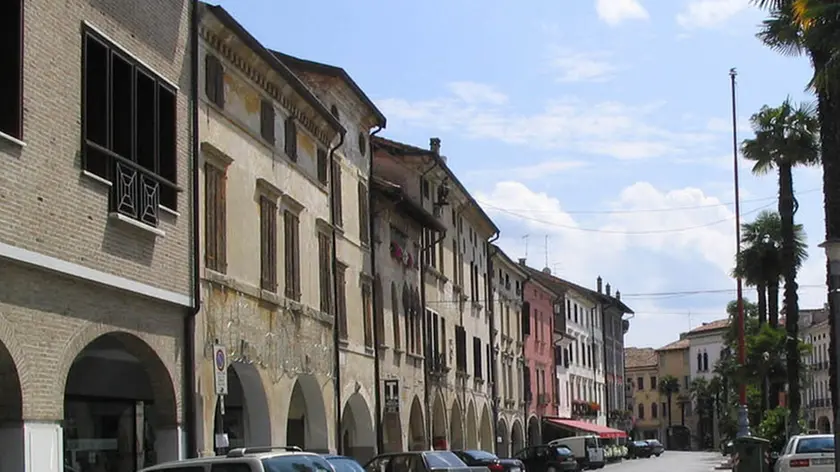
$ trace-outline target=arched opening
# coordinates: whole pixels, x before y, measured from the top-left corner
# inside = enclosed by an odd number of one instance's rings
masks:
[[[24,434],[22,418],[22,396],[20,378],[17,367],[9,350],[0,341],[0,442],[3,446],[3,451],[0,455],[0,470],[24,470]]]
[[[505,420],[500,418],[497,424],[496,433],[497,435],[496,440],[498,447],[496,454],[503,459],[511,456],[510,445],[510,437]]]
[[[342,430],[342,454],[355,458],[360,464],[364,464],[375,455],[376,440],[371,415],[371,411],[362,395],[354,392],[348,399],[344,407],[341,424]]]
[[[426,435],[423,411],[420,400],[415,396],[411,406],[409,420],[409,435],[408,439],[409,445],[409,450],[426,450],[429,448]]]
[[[494,452],[495,443],[493,435],[491,419],[488,407],[485,403],[482,409],[480,428],[480,449],[490,452]]]
[[[383,425],[383,445],[385,453],[396,452],[403,452],[403,446],[402,427],[399,412],[385,412],[382,419]],[[409,436],[410,438],[412,433],[409,430]]]
[[[821,434],[831,434],[831,425],[829,419],[825,416],[820,416],[817,422],[817,428]]]
[[[432,423],[432,448],[438,450],[446,450],[450,449],[447,443],[447,430],[446,413],[442,395],[438,394],[435,398],[433,406]]]
[[[456,399],[453,403],[450,418],[450,443],[451,441],[450,449],[455,450],[464,450],[464,427],[463,429],[464,420],[459,401]]]
[[[540,423],[538,418],[535,416],[531,416],[528,422],[528,445],[533,446],[542,444]]]
[[[511,455],[514,455],[525,447],[525,444],[523,434],[523,427],[520,421],[517,420],[513,422],[511,429]]]
[[[326,414],[321,390],[315,377],[307,374],[298,376],[293,387],[289,404],[289,410],[287,418],[286,444],[300,447],[307,450],[322,452],[329,452],[329,446]]]
[[[466,419],[465,417],[466,437],[466,449],[479,449],[478,438],[478,430],[476,420],[476,414],[474,402],[470,400],[468,405]]]
[[[227,435],[228,448],[271,445],[271,430],[270,415],[267,399],[259,373],[254,365],[240,362],[233,362],[227,366],[228,384],[228,393],[224,398],[224,405],[218,402],[215,411],[214,436],[220,431]]]
[[[170,372],[152,348],[136,336],[120,331],[100,336],[87,345],[76,357],[69,368],[64,391],[64,421],[63,430],[65,466],[79,471],[125,472],[179,458],[179,436],[176,395]]]

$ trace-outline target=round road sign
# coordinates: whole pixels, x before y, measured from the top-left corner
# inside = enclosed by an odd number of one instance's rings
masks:
[[[215,362],[216,368],[220,371],[224,371],[226,367],[226,359],[225,352],[221,349],[217,349],[215,353]]]

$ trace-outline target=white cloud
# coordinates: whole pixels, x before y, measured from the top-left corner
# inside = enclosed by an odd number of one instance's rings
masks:
[[[676,20],[679,25],[687,29],[699,29],[720,27],[729,20],[749,7],[749,0],[694,0],[689,2],[685,9],[677,15]]]
[[[663,191],[646,182],[639,182],[622,190],[610,206],[617,211],[635,211],[631,213],[612,213],[594,218],[576,217],[566,212],[558,199],[546,193],[536,192],[520,181],[498,182],[490,191],[476,193],[476,198],[502,228],[501,246],[513,260],[524,256],[526,243],[522,236],[528,234],[529,265],[542,268],[547,262],[555,274],[593,289],[598,275],[626,294],[727,287],[733,285],[728,273],[732,265],[734,250],[734,223],[732,210],[699,188],[685,188]],[[671,341],[688,327],[688,309],[680,310],[662,308],[662,301],[648,298],[625,298],[626,302],[638,313],[639,326],[628,340],[633,344],[659,346]],[[694,315],[692,321],[719,318],[724,315],[725,303],[735,295],[724,295],[720,306],[703,305],[700,309],[705,315]],[[711,274],[715,286],[698,287],[697,274]],[[656,330],[638,329],[653,322],[660,327]],[[662,266],[662,261],[674,261],[672,266]],[[544,249],[548,235],[548,258]],[[720,314],[709,314],[720,309]]]
[[[634,105],[608,101],[592,103],[577,99],[548,100],[543,109],[529,114],[518,112],[503,99],[504,95],[493,90],[475,86],[465,87],[455,86],[458,92],[446,97],[415,101],[393,98],[378,100],[377,104],[392,122],[438,131],[449,131],[475,139],[491,140],[542,150],[564,150],[578,153],[610,156],[619,159],[637,159],[664,156],[672,157],[700,151],[714,137],[710,132],[672,131],[655,125],[651,121],[660,116],[664,103],[659,102]]]
[[[508,102],[508,97],[491,86],[486,84],[466,81],[448,83],[448,87],[453,94],[460,99],[469,104],[485,104],[500,105]]]
[[[614,26],[626,21],[635,20],[645,20],[649,19],[649,14],[645,8],[640,4],[638,0],[596,0],[595,5],[596,11],[600,19],[609,25]]]
[[[577,52],[560,49],[553,52],[553,57],[550,61],[550,65],[559,75],[557,80],[561,82],[604,82],[610,80],[617,68],[607,60],[609,55],[602,52]]]
[[[518,181],[523,181],[539,179],[563,173],[588,166],[590,164],[584,161],[556,159],[537,163],[536,164],[499,169],[481,169],[468,172],[469,177],[516,179]]]

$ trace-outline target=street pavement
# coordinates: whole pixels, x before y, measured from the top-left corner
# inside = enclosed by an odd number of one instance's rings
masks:
[[[717,452],[700,452],[667,451],[658,458],[624,460],[618,463],[608,465],[601,471],[608,472],[670,472],[674,471],[685,472],[711,472],[722,460],[721,454]]]

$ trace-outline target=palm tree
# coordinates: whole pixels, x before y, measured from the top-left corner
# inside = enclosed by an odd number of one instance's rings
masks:
[[[666,396],[668,408],[668,421],[669,427],[672,426],[672,396],[680,391],[680,383],[678,379],[672,375],[666,375],[660,379],[658,386],[659,393]]]
[[[764,107],[750,118],[755,137],[744,141],[741,148],[744,157],[755,162],[753,169],[754,174],[765,174],[774,168],[778,169],[779,189],[779,212],[781,221],[782,243],[781,253],[782,273],[785,281],[784,300],[788,338],[786,352],[787,356],[791,418],[798,418],[801,400],[799,385],[798,313],[796,239],[796,230],[794,219],[797,204],[795,200],[792,170],[794,166],[817,164],[820,157],[818,123],[813,107],[809,104],[793,105],[789,98],[778,107]],[[793,434],[798,433],[798,424],[795,420],[791,422]]]
[[[817,95],[818,113],[821,131],[821,143],[823,174],[823,188],[825,203],[826,241],[840,240],[840,184],[840,129],[840,51],[840,4],[834,0],[752,0],[758,5],[769,10],[771,14],[757,36],[767,45],[785,54],[798,55],[807,54],[814,69],[814,76],[809,85],[813,87]],[[829,345],[829,356],[831,364],[829,386],[835,418],[840,407],[840,385],[835,374],[835,353],[839,347],[833,340]],[[829,316],[829,332],[835,332],[835,316]],[[835,313],[838,308],[832,305],[831,312]]]
[[[766,323],[769,315],[769,323],[774,328],[778,326],[778,296],[779,282],[782,276],[781,252],[782,242],[781,218],[778,212],[766,210],[759,213],[754,221],[742,225],[741,241],[744,246],[740,254],[741,260],[736,262],[736,266],[732,272],[733,276],[742,276],[748,285],[756,287],[759,325]],[[807,257],[807,246],[802,225],[796,224],[794,232],[796,264],[799,268]]]

